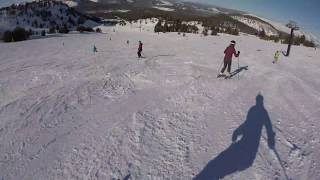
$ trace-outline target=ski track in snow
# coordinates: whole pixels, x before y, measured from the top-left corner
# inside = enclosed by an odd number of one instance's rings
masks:
[[[236,36],[222,35],[214,37],[204,37],[188,34],[185,38],[174,33],[158,34],[149,32],[147,28],[142,32],[132,27],[117,27],[114,33],[112,28],[102,27],[105,33],[101,34],[73,34],[8,44],[0,43],[0,179],[123,179],[127,177],[134,179],[193,179],[212,160],[230,145],[233,131],[245,121],[249,109],[255,105],[255,98],[259,93],[263,94],[265,107],[270,117],[276,136],[276,149],[281,159],[277,159],[276,154],[268,148],[266,130],[263,131],[255,161],[248,169],[227,175],[224,179],[285,179],[285,172],[291,179],[319,179],[320,170],[319,159],[319,128],[320,106],[319,53],[310,48],[293,47],[291,57],[281,57],[279,64],[272,64],[273,53],[277,50],[286,50],[284,45],[263,41],[250,36]],[[244,70],[229,80],[215,78],[223,56],[222,52],[232,38],[238,42],[237,49],[241,51],[240,62],[241,67],[248,66],[248,70]],[[140,39],[144,44],[143,59],[136,58],[136,43]],[[92,53],[93,43],[98,47],[98,53]],[[237,57],[233,62],[233,71],[237,68]],[[130,39],[130,45],[126,44],[126,39]]]

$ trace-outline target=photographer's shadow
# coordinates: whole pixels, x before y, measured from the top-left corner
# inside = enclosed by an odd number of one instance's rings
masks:
[[[235,172],[244,170],[250,167],[253,163],[256,157],[262,132],[263,125],[267,129],[268,143],[270,149],[274,149],[275,143],[275,134],[273,131],[271,121],[269,117],[268,113],[264,107],[263,100],[263,95],[258,94],[256,98],[256,104],[252,107],[250,109],[247,115],[246,121],[242,124],[233,132],[232,139],[232,143],[227,149],[222,152],[215,158],[209,162],[206,166],[193,180],[217,180]]]

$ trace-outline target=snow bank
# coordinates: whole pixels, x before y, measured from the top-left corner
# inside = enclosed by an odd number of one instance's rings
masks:
[[[171,2],[163,0],[158,1],[161,2],[156,5],[160,6],[173,6],[173,4]]]
[[[218,13],[222,12],[216,8],[210,8],[211,11]]]
[[[134,22],[131,22],[125,21],[126,23],[126,25],[124,26],[117,24],[116,27],[117,31],[125,32],[129,31],[133,31],[140,32],[140,31],[147,32],[154,32],[154,28],[158,21],[158,19],[156,18],[151,18],[147,19],[140,19]],[[112,31],[113,31],[114,27],[112,27]],[[106,29],[111,29],[109,28],[108,28]]]
[[[175,10],[170,8],[164,7],[153,6],[153,8],[164,11],[175,11]]]
[[[78,4],[78,2],[70,0],[66,1],[62,1],[70,7],[76,7]]]
[[[129,12],[132,10],[122,9],[119,9],[115,10],[107,10],[103,12],[107,13],[111,13],[114,12],[125,13]]]

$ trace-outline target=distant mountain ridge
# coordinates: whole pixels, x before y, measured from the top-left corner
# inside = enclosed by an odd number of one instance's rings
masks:
[[[224,8],[212,5],[181,1],[177,0],[59,0],[53,1],[46,0],[38,2],[34,2],[32,3],[49,2],[56,2],[60,1],[64,3],[59,5],[66,9],[66,3],[72,10],[74,9],[87,19],[91,16],[99,17],[105,19],[119,17],[128,20],[136,20],[145,18],[156,17],[179,19],[187,21],[201,21],[205,24],[224,26],[228,24],[242,32],[256,35],[263,31],[266,35],[271,36],[288,35],[290,31],[285,25],[281,25],[278,23],[241,11]],[[15,19],[13,15],[11,18],[3,18],[3,12],[1,16],[3,20],[0,26],[0,30],[6,28],[3,26],[12,27],[18,25],[33,29],[36,23],[24,22],[29,20],[20,13]],[[76,27],[78,25],[73,21],[78,21],[78,18],[74,17],[62,18],[63,22],[62,24],[66,24],[72,28]],[[41,26],[36,28],[47,28],[55,24],[51,22],[54,18],[49,19],[41,18],[37,21],[45,20],[40,22]],[[299,36],[305,35],[307,39],[319,43],[317,39],[308,33],[297,31],[295,34]],[[65,15],[70,16],[70,14],[65,14],[63,15],[55,15],[58,19]],[[67,19],[71,21],[66,22]]]
[[[223,14],[229,16],[238,21],[258,31],[258,32],[264,30],[267,35],[273,36],[277,36],[281,34],[289,34],[290,30],[286,26],[276,22],[271,21],[243,11],[235,10],[212,5],[208,4],[203,4],[199,3],[182,1],[176,0],[78,0],[78,6],[74,8],[79,9],[79,11],[107,18],[114,16],[118,16],[123,17],[126,13],[131,14],[147,12],[149,13],[150,11],[157,14],[173,14],[185,16],[187,15],[196,17],[201,16],[214,16],[218,14]],[[298,31],[294,35],[300,36],[305,35],[307,39],[319,43],[318,39],[317,39],[309,33]],[[127,10],[120,12],[117,10]]]

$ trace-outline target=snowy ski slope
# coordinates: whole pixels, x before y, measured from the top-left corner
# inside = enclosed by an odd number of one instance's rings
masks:
[[[320,53],[316,49],[294,46],[290,57],[281,56],[278,64],[271,64],[275,50],[286,50],[285,45],[264,41],[247,35],[235,36],[225,35],[202,37],[188,33],[185,38],[174,33],[157,34],[152,32],[150,25],[141,29],[134,26],[110,28],[103,27],[104,34],[75,34],[61,35],[15,43],[0,43],[0,179],[140,179],[145,180],[182,179],[213,179],[224,176],[224,179],[257,179],[264,180],[288,178],[306,180],[316,180],[320,178],[320,135],[320,79]],[[241,71],[231,79],[216,79],[217,71],[221,64],[224,49],[232,39],[238,42],[236,48],[241,51],[240,62]],[[138,39],[144,43],[143,59],[138,59],[136,53]],[[232,70],[236,70],[238,59],[234,58]],[[92,49],[94,43],[98,49],[98,53],[93,54]],[[275,141],[275,151],[269,148],[268,143],[272,145]],[[236,142],[232,143],[232,135],[238,135]],[[260,94],[264,99],[259,98],[256,104],[256,97]]]

